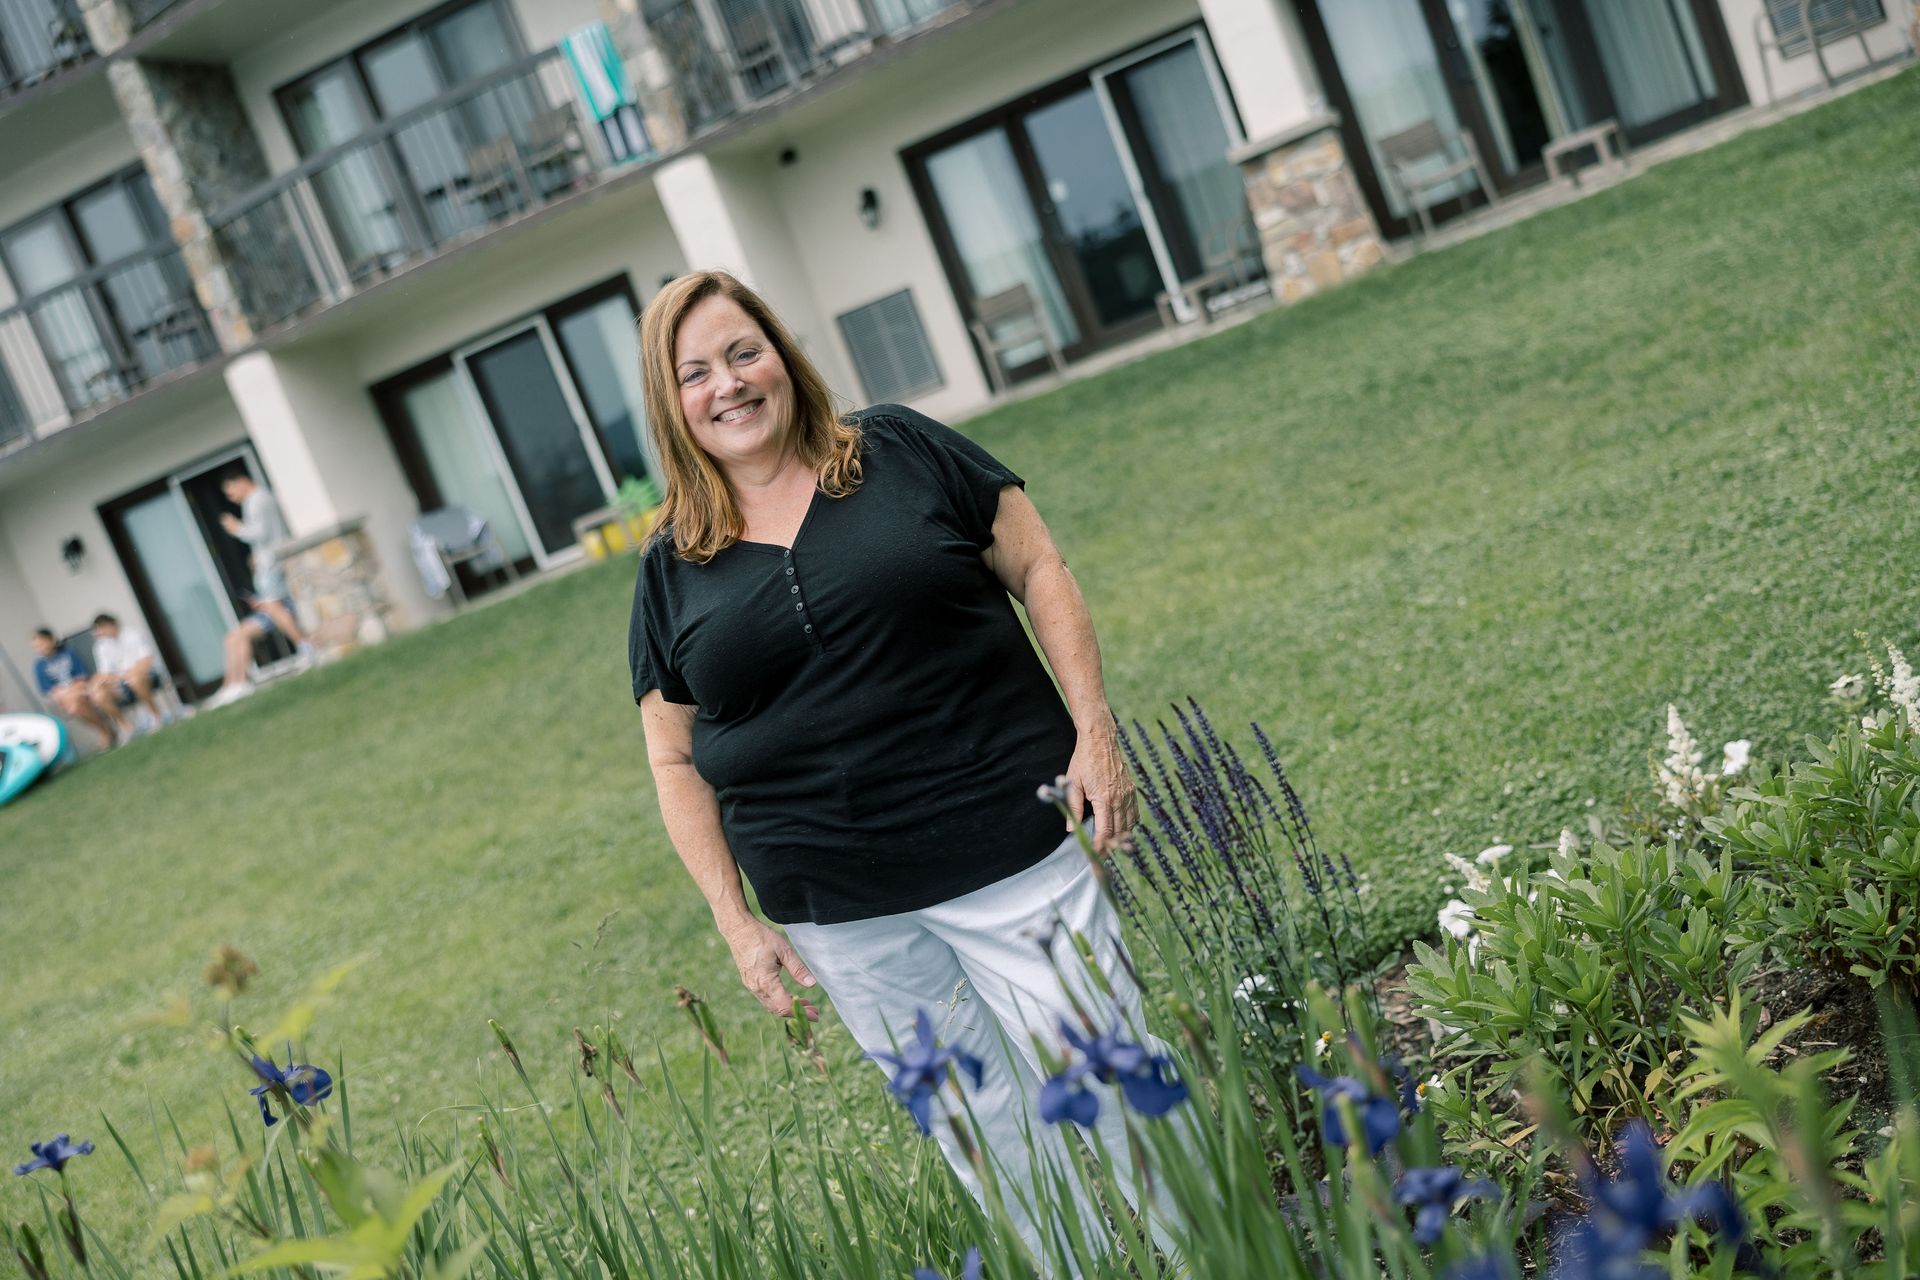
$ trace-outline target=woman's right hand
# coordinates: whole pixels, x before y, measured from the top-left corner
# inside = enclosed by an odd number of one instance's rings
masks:
[[[795,1000],[781,982],[780,972],[783,968],[803,987],[814,987],[817,982],[785,935],[750,914],[740,922],[720,928],[744,985],[771,1014],[782,1017],[793,1016]],[[818,1020],[818,1011],[809,1004],[801,1002],[809,1019]]]

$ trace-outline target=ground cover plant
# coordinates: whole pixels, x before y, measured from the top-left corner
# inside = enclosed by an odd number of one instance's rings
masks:
[[[1365,876],[1378,953],[1431,931],[1441,891],[1432,850],[1546,842],[1590,799],[1613,805],[1662,726],[1650,710],[1680,699],[1699,723],[1734,725],[1776,760],[1826,713],[1819,688],[1854,657],[1851,629],[1882,630],[1906,615],[1919,536],[1915,277],[1920,279],[1920,77],[1910,73],[1568,208],[1099,379],[991,414],[966,428],[1023,474],[1082,580],[1101,628],[1113,701],[1123,716],[1155,717],[1170,698],[1195,692],[1221,724],[1265,724],[1315,816],[1320,844]],[[788,1061],[784,1032],[754,1017],[666,845],[642,764],[620,656],[630,569],[612,566],[571,576],[136,745],[0,811],[6,930],[0,932],[0,1135],[19,1160],[58,1131],[102,1141],[86,1122],[105,1111],[149,1161],[170,1148],[172,1113],[196,1144],[221,1131],[231,1063],[181,1051],[185,1031],[139,1025],[223,943],[238,943],[261,962],[256,998],[278,1008],[345,955],[367,955],[327,1019],[327,1060],[373,1161],[400,1170],[399,1146],[464,1116],[436,1114],[507,1090],[488,1016],[511,1029],[542,1097],[570,1097],[572,1026],[601,1023],[681,1076],[708,1068],[673,986],[705,995],[743,1072]],[[98,1151],[85,1159],[87,1220],[126,1258],[146,1240],[146,1197]],[[741,1095],[718,1092],[702,1117],[702,1151],[745,1150],[767,1117]],[[848,1103],[864,1162],[897,1150],[884,1096]],[[5,1178],[0,1218],[40,1215],[30,1180]],[[681,1146],[662,1143],[662,1180],[683,1188],[701,1164]],[[591,1142],[585,1114],[563,1107],[552,1118],[560,1143]],[[854,1061],[830,1023],[819,1049],[832,1067]]]

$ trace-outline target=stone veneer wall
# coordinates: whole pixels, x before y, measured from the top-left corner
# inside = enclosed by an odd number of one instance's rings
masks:
[[[197,295],[224,350],[236,351],[250,344],[255,336],[243,280],[210,226],[209,217],[245,191],[267,180],[271,174],[228,69],[218,66],[132,59],[115,61],[108,69],[112,86],[192,276]],[[297,262],[300,256],[289,226],[277,234],[268,227],[264,241]]]
[[[361,520],[354,519],[282,545],[277,549],[299,620],[323,654],[385,639],[391,630],[388,617],[392,607],[376,555]]]
[[[1336,117],[1326,114],[1287,132],[1241,146],[1232,157],[1240,164],[1272,289],[1281,302],[1291,303],[1365,272],[1386,258],[1385,245],[1346,156]]]

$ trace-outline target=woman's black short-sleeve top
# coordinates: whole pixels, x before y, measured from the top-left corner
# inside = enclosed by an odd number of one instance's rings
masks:
[[[636,701],[656,687],[667,701],[696,705],[692,763],[716,793],[730,849],[770,920],[827,924],[898,913],[944,902],[1031,866],[1060,844],[1063,819],[1035,797],[1036,787],[1066,770],[1077,739],[1072,721],[999,580],[983,561],[1003,487],[1025,482],[967,437],[904,406],[884,404],[860,412],[862,482],[843,499],[816,492],[792,548],[741,540],[700,565],[679,558],[668,533],[651,540],[641,560],[630,625],[629,655]]]

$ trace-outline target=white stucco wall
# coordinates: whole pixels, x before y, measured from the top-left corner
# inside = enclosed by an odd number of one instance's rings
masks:
[[[292,28],[272,42],[256,46],[234,61],[232,69],[242,105],[252,120],[271,169],[277,173],[295,166],[299,155],[274,97],[274,90],[400,25],[414,15],[435,8],[435,0],[350,0],[346,3],[320,5],[310,22]],[[508,6],[529,53],[552,46],[561,36],[600,17],[597,0],[511,0]]]
[[[1756,105],[1767,105],[1767,89],[1761,66],[1762,54],[1755,25],[1765,12],[1764,0],[1719,0],[1722,13],[1744,81],[1748,100]],[[1866,42],[1875,62],[1912,51],[1908,24],[1910,0],[1880,0],[1886,19],[1866,33]],[[1819,87],[1819,73],[1811,52],[1803,52],[1784,60],[1771,48],[1764,53],[1776,100]],[[1832,73],[1839,76],[1860,68],[1866,61],[1859,38],[1850,37],[1823,45],[1822,52]],[[1771,27],[1764,27],[1765,34],[1771,39]]]
[[[139,163],[138,151],[124,122],[116,120],[63,146],[38,155],[32,162],[12,170],[0,184],[0,228],[8,227],[121,170]]]
[[[946,384],[914,401],[929,414],[955,416],[978,408],[989,398],[988,386],[899,155],[903,147],[1200,17],[1193,0],[1118,0],[1102,9],[1099,22],[1087,22],[1085,7],[1067,0],[1049,0],[1003,12],[930,42],[915,54],[874,72],[835,96],[774,121],[720,148],[729,168],[757,167],[786,218],[802,274],[845,375],[834,388],[854,400],[862,396],[834,316],[909,287]],[[856,213],[860,190],[871,186],[881,199],[881,225],[868,231]],[[782,167],[776,157],[788,145],[797,152],[796,164]]]
[[[58,463],[21,478],[0,472],[0,539],[10,548],[33,618],[17,620],[11,597],[0,611],[0,626],[9,632],[43,623],[64,634],[83,628],[100,611],[141,618],[133,592],[98,513],[98,506],[215,452],[246,440],[245,426],[217,381],[184,398],[164,420],[95,424],[83,451],[72,450]],[[81,573],[71,573],[59,553],[64,540],[79,535],[88,553]],[[0,642],[15,644],[9,633]]]
[[[38,700],[27,686],[31,679],[31,662],[34,656],[30,639],[32,630],[43,624],[37,602],[28,590],[4,533],[0,533],[0,650],[11,663],[0,663],[0,711],[39,710]]]

